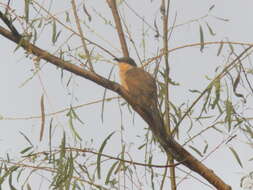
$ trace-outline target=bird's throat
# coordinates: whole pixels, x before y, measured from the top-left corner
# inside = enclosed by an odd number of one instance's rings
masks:
[[[129,90],[126,82],[126,72],[131,69],[133,68],[133,66],[128,64],[120,63],[119,66],[119,73],[121,85],[127,90]]]

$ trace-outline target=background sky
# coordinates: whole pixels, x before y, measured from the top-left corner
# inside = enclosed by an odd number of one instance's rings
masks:
[[[0,137],[0,156],[6,159],[6,152],[15,158],[21,157],[19,152],[28,145],[21,133],[26,134],[35,145],[38,151],[46,149],[48,140],[39,141],[40,119],[27,119],[28,117],[40,115],[40,97],[44,93],[46,113],[51,113],[68,107],[87,103],[99,100],[103,97],[104,89],[91,82],[74,76],[70,85],[66,87],[70,74],[65,71],[62,79],[60,75],[60,70],[49,64],[42,63],[43,67],[39,74],[33,77],[34,64],[31,59],[26,57],[23,50],[18,50],[14,54],[15,44],[0,36],[0,55],[1,59],[0,80],[1,87],[0,104],[0,115],[6,119],[0,121],[1,130]],[[253,39],[252,10],[253,4],[252,0],[217,0],[203,1],[199,0],[191,1],[178,0],[171,1],[170,22],[170,27],[176,14],[176,24],[189,23],[175,28],[169,42],[169,47],[173,48],[187,44],[199,42],[199,25],[203,25],[205,41],[215,41],[226,40],[251,43]],[[118,154],[122,144],[121,134],[129,152],[134,153],[133,158],[137,161],[143,162],[143,152],[137,149],[144,141],[144,129],[147,125],[135,114],[134,118],[130,114],[126,105],[119,109],[119,104],[124,101],[116,99],[105,103],[103,122],[101,116],[102,103],[90,105],[77,110],[85,125],[74,123],[83,140],[83,144],[98,148],[106,137],[114,130],[116,133],[106,148],[104,152],[114,155]],[[228,50],[218,57],[217,55],[218,45],[206,46],[203,53],[199,52],[199,47],[181,49],[170,54],[171,78],[181,85],[171,88],[171,101],[178,105],[184,102],[190,103],[195,99],[196,95],[189,92],[189,89],[204,89],[208,83],[207,76],[211,78],[215,76],[215,68],[224,63]],[[252,163],[248,159],[252,157],[252,149],[240,135],[228,144],[223,144],[216,150],[216,147],[226,139],[229,135],[221,135],[214,131],[209,131],[198,138],[193,144],[201,149],[205,146],[204,139],[210,143],[209,151],[215,150],[203,163],[208,167],[214,170],[224,181],[232,186],[235,190],[240,189],[240,178],[253,170]],[[120,47],[115,30],[109,25],[105,25],[100,17],[91,11],[93,21],[89,23],[84,19],[92,28],[96,29],[96,34],[88,29],[85,31],[88,38],[98,42],[104,47],[109,49],[117,56],[121,56]],[[140,50],[141,57],[145,59],[154,56],[160,43],[154,39],[154,32],[145,25],[149,33],[146,43],[146,53],[141,52],[142,30],[143,26],[142,21],[135,16],[123,3],[119,7],[124,15],[134,38]],[[153,19],[157,17],[157,22],[160,22],[159,1],[140,1],[130,0],[126,2],[141,15],[153,26]],[[65,113],[54,116],[54,146],[58,146],[64,130],[68,132],[68,141],[74,142],[73,137],[70,132],[65,111]],[[52,28],[48,25],[40,36],[37,45],[51,52],[57,50],[57,45],[52,46],[50,33]],[[94,9],[107,18],[111,18],[111,12],[103,0],[91,0],[86,2],[88,10]],[[111,57],[106,55],[103,61],[96,62],[94,65],[97,72],[107,77],[113,64],[108,64],[107,60],[113,62]],[[188,189],[205,190],[210,188],[189,177],[180,184],[178,189]],[[54,1],[51,8],[51,12],[58,13],[71,7],[69,1]],[[228,149],[228,146],[234,146],[243,162],[243,169],[239,166],[234,157]],[[15,8],[18,14],[22,15],[24,6],[22,1],[13,1],[10,6]],[[154,163],[165,164],[165,158],[161,155],[154,159]],[[76,47],[81,42],[74,36],[69,45]],[[210,35],[206,26],[207,21],[217,35]],[[117,68],[114,68],[111,80],[119,81],[117,74]],[[50,118],[47,118],[46,131],[44,139],[48,138],[48,131]],[[138,60],[132,46],[130,46],[131,57]],[[189,138],[185,135],[180,137],[181,144]],[[107,91],[107,97],[113,97],[117,94]],[[195,22],[188,22],[203,16],[206,18]],[[68,36],[68,32],[63,32],[61,41]],[[212,5],[216,5],[207,17],[208,10]],[[37,1],[47,6],[49,1]],[[253,115],[253,110],[247,110],[248,115]],[[197,128],[192,131],[192,135],[201,129]],[[236,48],[239,55],[243,48]],[[177,171],[177,175],[184,176],[181,171]],[[125,128],[123,133],[119,132],[121,127]],[[252,99],[247,101],[252,105]],[[76,29],[74,22],[71,26]],[[231,131],[235,134],[240,131]],[[17,120],[9,120],[14,117]],[[193,152],[196,157],[201,158]],[[219,18],[228,19],[225,21]],[[161,151],[157,149],[153,151]]]

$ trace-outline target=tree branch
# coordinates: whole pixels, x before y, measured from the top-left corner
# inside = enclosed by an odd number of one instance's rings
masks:
[[[79,31],[79,33],[83,47],[86,55],[88,64],[90,68],[90,70],[94,72],[94,70],[93,66],[91,62],[91,58],[90,53],[88,49],[87,44],[85,40],[84,34],[81,27],[80,22],[80,20],[78,16],[77,9],[76,5],[75,0],[71,0],[72,7],[74,16],[78,31]]]
[[[125,38],[122,26],[119,14],[117,8],[116,1],[114,0],[107,0],[107,2],[112,12],[116,27],[120,42],[123,53],[123,54],[125,57],[129,57],[129,54],[126,41]]]
[[[171,131],[172,131],[171,127],[170,118],[170,104],[169,106],[170,98],[170,89],[169,91],[170,83],[169,84],[170,72],[169,58],[168,47],[168,22],[169,16],[170,0],[167,0],[167,7],[165,1],[166,0],[162,0],[160,9],[162,17],[163,27],[163,44],[164,58],[165,66],[164,77],[165,89],[164,100],[165,104],[164,121],[164,125],[166,129],[168,135],[171,135]],[[171,190],[175,190],[177,189],[176,180],[175,167],[171,167],[170,170],[170,180]],[[168,153],[167,156],[167,161],[168,163],[173,165],[174,163],[174,159],[172,154]],[[160,189],[162,190],[163,188],[164,181],[163,179]],[[167,173],[167,167],[164,174],[164,180]]]

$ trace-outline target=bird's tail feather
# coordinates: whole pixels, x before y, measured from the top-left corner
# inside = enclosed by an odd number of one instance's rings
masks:
[[[152,107],[149,111],[149,116],[152,121],[150,127],[153,132],[155,132],[156,135],[161,136],[166,135],[166,131],[165,129],[163,120],[161,116],[160,112],[157,107]]]

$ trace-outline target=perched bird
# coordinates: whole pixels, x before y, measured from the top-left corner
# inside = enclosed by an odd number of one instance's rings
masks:
[[[158,103],[157,95],[157,91],[156,82],[152,75],[145,71],[141,68],[138,68],[135,62],[132,58],[128,57],[124,57],[122,58],[117,58],[114,60],[118,61],[119,71],[119,73],[121,84],[129,93],[132,96],[136,99],[136,104],[137,102],[140,106],[157,107],[157,101]]]
[[[138,104],[139,107],[144,108],[148,113],[151,120],[152,118],[152,124],[157,126],[157,127],[159,131],[159,128],[163,127],[163,121],[161,118],[161,116],[157,106],[158,106],[157,88],[155,79],[154,79],[152,75],[145,71],[141,68],[138,68],[135,62],[132,58],[128,57],[125,57],[121,58],[115,58],[115,59],[118,63],[119,69],[119,73],[121,84],[135,100],[136,104]]]

